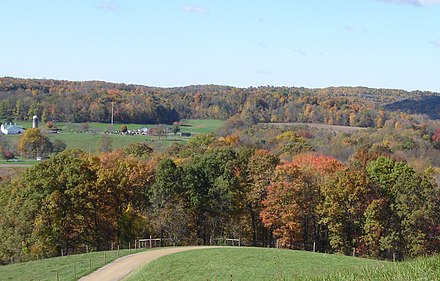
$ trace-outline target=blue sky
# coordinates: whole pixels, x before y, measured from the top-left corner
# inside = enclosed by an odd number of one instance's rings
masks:
[[[440,0],[234,0],[166,0],[106,0],[41,1],[37,0],[0,0],[0,76],[78,80],[99,80],[165,87],[198,84],[218,84],[242,87],[266,85],[316,87],[339,86],[359,86],[440,91]]]

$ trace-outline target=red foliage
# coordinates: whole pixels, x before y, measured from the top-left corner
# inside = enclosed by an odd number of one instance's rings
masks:
[[[304,170],[308,170],[310,169],[320,174],[328,174],[333,173],[344,168],[344,164],[332,157],[324,155],[317,154],[313,154],[307,153],[309,154],[301,154],[293,159],[292,164],[297,166]]]
[[[440,143],[440,128],[437,128],[435,132],[432,137],[432,141],[438,143]]]

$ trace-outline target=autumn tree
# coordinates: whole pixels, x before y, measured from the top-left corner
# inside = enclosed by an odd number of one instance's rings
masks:
[[[99,140],[98,142],[98,146],[97,147],[98,151],[103,152],[108,152],[112,150],[113,139],[107,134],[103,134]]]
[[[137,143],[131,144],[124,148],[126,154],[137,157],[142,158],[147,158],[153,153],[153,149],[144,142],[140,142],[142,143]]]
[[[260,215],[265,226],[273,229],[274,233],[279,239],[283,247],[309,249],[312,243],[316,241],[318,249],[324,250],[326,237],[321,237],[322,231],[322,225],[320,225],[320,217],[318,208],[322,200],[321,189],[321,185],[326,177],[343,168],[343,164],[333,158],[327,156],[311,154],[297,156],[292,162],[283,164],[277,167],[274,179],[272,183],[267,189],[267,197],[263,202],[264,208]]]
[[[269,237],[270,235],[260,220],[259,214],[263,208],[262,202],[267,197],[267,186],[269,186],[273,177],[276,167],[279,163],[279,158],[273,155],[268,150],[257,150],[251,156],[248,162],[247,167],[248,177],[246,187],[246,198],[247,208],[250,217],[252,230],[253,245],[262,244],[268,244]]]
[[[321,223],[328,228],[328,233],[330,246],[336,251],[348,255],[352,253],[352,249],[359,247],[361,238],[363,234],[364,219],[364,213],[369,203],[372,193],[369,187],[367,177],[362,173],[355,170],[344,170],[336,173],[326,180],[321,187],[323,201],[320,207]]]
[[[154,169],[150,163],[134,157],[128,156],[120,149],[115,151],[101,154],[99,158],[99,163],[96,182],[97,188],[106,191],[104,211],[105,217],[109,220],[110,232],[109,234],[115,242],[122,242],[127,243],[135,238],[137,234],[144,232],[142,220],[144,220],[142,214],[146,209],[148,202],[147,197],[147,193],[153,181]]]
[[[22,152],[25,156],[34,158],[38,156],[45,156],[51,153],[53,149],[53,146],[48,137],[44,136],[38,128],[33,128],[25,130],[25,132],[20,138],[18,146],[18,150]]]
[[[432,136],[432,141],[435,148],[440,149],[440,128],[437,128]]]

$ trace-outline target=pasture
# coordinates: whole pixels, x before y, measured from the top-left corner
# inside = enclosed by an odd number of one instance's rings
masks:
[[[154,150],[161,150],[177,142],[184,142],[200,134],[205,134],[214,132],[223,125],[224,121],[220,120],[195,119],[193,120],[182,120],[180,127],[181,132],[186,133],[191,133],[191,137],[186,137],[170,135],[160,137],[156,136],[134,135],[109,134],[107,135],[111,140],[111,145],[113,149],[124,147],[133,143],[142,142],[146,141]],[[122,124],[116,124],[112,125],[103,123],[87,123],[87,132],[80,132],[83,123],[61,123],[53,123],[58,128],[62,130],[56,134],[46,134],[52,140],[59,139],[67,144],[67,149],[78,148],[86,152],[93,153],[97,152],[98,145],[105,131],[110,130],[120,130]],[[157,125],[146,124],[126,124],[129,130],[136,130],[143,127],[151,128]],[[8,135],[7,139],[11,145],[16,147],[20,136],[12,135]],[[26,128],[31,128],[32,122],[16,122]],[[41,124],[41,129],[45,130],[45,125]],[[22,159],[21,163],[27,163],[26,159]]]
[[[335,255],[300,251],[260,248],[229,247],[227,248],[211,249],[182,252],[160,258],[151,262],[141,269],[136,271],[128,277],[126,281],[145,280],[268,280],[308,280],[346,272],[357,272],[366,269],[373,271],[388,267],[391,263],[389,262]]]
[[[99,268],[113,261],[119,257],[138,252],[145,251],[145,249],[133,250],[124,249],[119,251],[115,250],[111,251],[93,252],[85,254],[71,255],[67,256],[44,259],[21,263],[12,264],[4,266],[0,266],[0,281],[9,280],[45,281],[62,280],[77,280],[81,277],[89,274]]]

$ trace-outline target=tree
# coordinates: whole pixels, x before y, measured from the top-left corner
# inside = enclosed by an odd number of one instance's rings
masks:
[[[54,126],[53,122],[49,121],[46,123],[46,127],[49,129],[52,129]]]
[[[126,154],[127,153],[129,155],[141,158],[147,158],[153,153],[153,149],[144,142],[140,143],[137,143],[131,144],[124,148]]]
[[[140,235],[145,235],[145,211],[148,205],[148,193],[154,178],[154,169],[155,163],[150,163],[137,158],[128,156],[121,150],[114,150],[116,151],[101,154],[99,158],[99,163],[97,172],[96,187],[98,190],[102,190],[105,194],[102,198],[104,204],[101,213],[105,218],[108,223],[108,229],[107,234],[112,241],[128,243]]]
[[[52,147],[53,145],[53,152],[57,154],[58,153],[62,152],[63,151],[67,148],[67,144],[66,143],[59,139],[55,139],[53,142]]]
[[[253,243],[255,245],[260,244],[264,245],[268,243],[269,234],[260,220],[259,215],[263,208],[262,201],[266,199],[267,193],[267,188],[271,183],[276,167],[279,163],[279,158],[273,155],[269,151],[263,150],[257,150],[250,158],[247,167],[248,177],[246,187],[246,207],[249,212],[251,222]]]
[[[45,156],[51,153],[53,149],[52,143],[50,141],[48,137],[44,136],[38,128],[33,128],[25,130],[25,132],[20,138],[18,146],[18,150],[22,152],[26,157],[32,157],[34,158],[38,156]]]
[[[263,202],[264,208],[260,214],[263,222],[266,227],[273,229],[273,233],[278,237],[282,247],[295,248],[310,249],[310,245],[316,241],[318,249],[325,250],[326,243],[326,238],[321,235],[323,231],[323,227],[320,223],[319,207],[322,200],[321,189],[321,185],[327,177],[339,170],[343,169],[343,164],[331,157],[322,155],[308,154],[297,156],[293,161],[277,166],[274,178],[272,182],[267,189],[267,197]]]
[[[179,134],[180,130],[179,123],[175,122],[174,121],[172,128],[171,127],[171,132],[175,135],[177,135],[178,132]]]
[[[353,248],[358,248],[363,233],[364,217],[364,213],[369,203],[369,200],[372,196],[372,192],[368,185],[367,177],[359,171],[344,170],[337,173],[329,178],[322,186],[323,201],[320,209],[321,221],[328,229],[330,246],[336,251],[345,254],[351,254]]]
[[[433,135],[432,136],[432,141],[435,148],[440,149],[440,128],[437,128]]]
[[[81,124],[81,131],[83,132],[87,132],[89,129],[89,124],[85,122]]]
[[[44,108],[42,113],[41,120],[43,123],[47,123],[48,121],[48,112],[46,108]]]
[[[113,141],[111,137],[107,134],[103,134],[100,139],[98,143],[98,151],[103,152],[108,152],[112,150],[112,145]]]
[[[15,158],[15,153],[13,151],[7,150],[3,150],[2,153],[3,158],[7,160],[8,161]]]
[[[438,215],[439,194],[437,185],[429,177],[418,173],[407,164],[382,156],[367,164],[367,174],[370,180],[376,185],[377,191],[376,198],[369,205],[365,214],[366,220],[364,228],[366,234],[363,239],[374,255],[389,258],[393,255],[400,259],[409,256],[414,256],[434,250],[431,245],[439,245],[438,226],[440,225]],[[377,232],[378,228],[383,231]]]
[[[241,199],[239,189],[237,154],[231,147],[226,148],[219,148],[194,157],[182,167],[182,185],[186,195],[196,216],[197,224],[198,238],[202,239],[205,245],[208,243],[210,238],[214,237],[223,236],[232,231],[232,221],[235,215]]]
[[[155,177],[155,181],[150,190],[149,195],[150,202],[153,212],[150,219],[154,225],[155,231],[161,237],[169,237],[174,239],[181,238],[182,235],[191,236],[191,226],[193,225],[190,210],[188,202],[184,200],[182,185],[182,171],[170,158],[164,158],[158,164]]]

